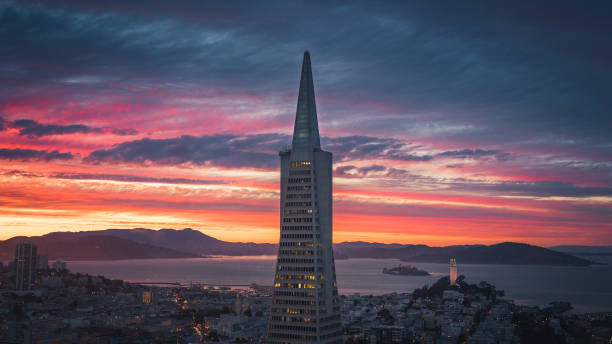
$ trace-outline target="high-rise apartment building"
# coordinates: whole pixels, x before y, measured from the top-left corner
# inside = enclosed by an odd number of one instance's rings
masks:
[[[53,264],[53,269],[57,270],[59,272],[67,269],[67,263],[63,261],[59,260],[56,260]]]
[[[48,255],[39,255],[37,261],[37,268],[40,270],[45,270],[49,269]]]
[[[279,153],[281,161],[280,241],[267,339],[268,343],[342,343],[342,329],[340,315],[340,307],[332,246],[332,153],[321,150],[311,65],[309,52],[304,52],[292,147]]]
[[[33,243],[25,242],[16,245],[14,261],[15,271],[15,290],[29,290],[33,287],[35,280],[37,265],[37,248]]]

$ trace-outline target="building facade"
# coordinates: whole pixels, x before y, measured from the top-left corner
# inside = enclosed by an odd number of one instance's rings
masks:
[[[48,255],[39,255],[38,257],[37,264],[37,268],[40,270],[45,270],[49,269]]]
[[[309,52],[304,52],[292,147],[279,153],[281,162],[280,237],[267,339],[268,343],[342,343],[342,329],[340,315],[340,306],[332,246],[332,153],[321,150],[311,66]]]
[[[33,288],[36,276],[37,262],[37,247],[32,243],[26,242],[18,243],[15,249],[14,265],[15,267],[15,290],[29,290]]]
[[[62,271],[67,269],[67,263],[63,261],[59,260],[56,260],[53,264],[53,269],[57,270],[58,271]]]
[[[451,285],[455,285],[457,278],[457,267],[456,260],[453,258],[451,258],[450,261],[450,283]]]

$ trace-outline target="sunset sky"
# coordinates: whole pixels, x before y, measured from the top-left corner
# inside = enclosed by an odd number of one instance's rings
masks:
[[[218,2],[216,7],[199,2],[147,1],[146,5],[123,1],[75,2],[0,1],[0,241],[13,236],[111,228],[193,228],[220,239],[232,241],[278,242],[279,229],[279,150],[290,145],[303,50],[311,52],[322,148],[334,153],[334,241],[367,241],[451,245],[515,241],[547,246],[562,244],[612,245],[612,38],[611,2],[560,2],[492,7],[486,2],[448,2],[442,6],[425,2],[376,5],[359,2]]]

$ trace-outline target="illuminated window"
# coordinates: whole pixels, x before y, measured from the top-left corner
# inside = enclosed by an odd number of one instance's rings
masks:
[[[309,177],[307,177],[302,178],[288,178],[288,183],[298,183],[300,184],[309,183],[313,180]]]
[[[285,215],[295,214],[298,215],[308,214],[312,214],[312,209],[289,209],[284,211]]]
[[[291,163],[291,167],[309,167],[311,166],[311,162],[309,161],[294,161],[292,162]]]

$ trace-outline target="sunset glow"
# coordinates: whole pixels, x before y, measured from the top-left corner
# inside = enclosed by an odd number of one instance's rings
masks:
[[[538,53],[518,52],[503,59],[500,52],[474,50],[473,57],[453,58],[462,51],[454,43],[460,40],[468,45],[491,44],[476,28],[439,37],[441,31],[419,22],[397,23],[392,13],[380,13],[376,20],[362,24],[382,33],[410,24],[419,35],[403,30],[411,47],[399,52],[385,50],[386,44],[363,37],[381,56],[360,52],[363,42],[333,29],[337,14],[322,15],[319,25],[328,31],[282,32],[286,18],[299,18],[300,10],[269,14],[246,12],[230,20],[217,21],[203,14],[174,13],[170,19],[160,19],[155,12],[135,15],[128,5],[86,7],[78,2],[61,5],[10,2],[0,5],[1,36],[11,49],[0,57],[0,241],[17,235],[34,236],[56,231],[81,231],[111,228],[192,228],[226,241],[279,242],[279,150],[291,143],[302,51],[311,50],[322,147],[334,154],[334,242],[351,241],[452,245],[513,241],[541,245],[612,245],[612,151],[609,95],[603,96],[596,83],[610,77],[610,63],[564,51],[552,41]],[[579,69],[580,77],[538,60],[543,53],[553,55]],[[328,46],[325,32],[348,36],[336,38],[341,47]],[[531,44],[529,33],[516,34],[511,39]],[[607,65],[606,72],[585,67],[588,63]],[[537,31],[538,23],[527,23],[527,28]],[[443,26],[444,18],[429,18]]]

